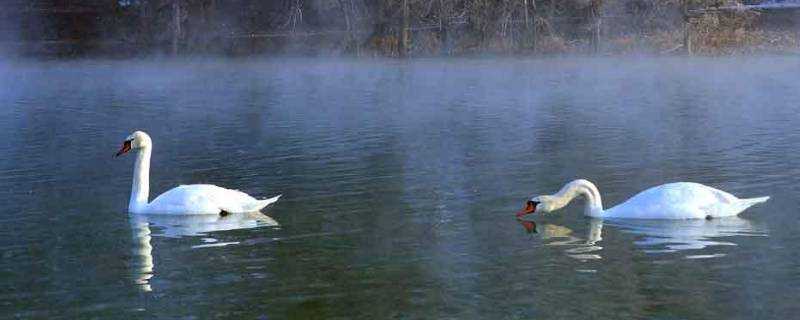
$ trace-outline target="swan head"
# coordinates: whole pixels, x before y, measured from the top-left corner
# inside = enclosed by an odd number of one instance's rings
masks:
[[[517,213],[517,217],[522,217],[522,216],[534,213],[545,213],[553,211],[558,208],[552,196],[535,196],[526,202],[522,210]]]
[[[151,139],[148,134],[142,131],[136,131],[129,135],[124,141],[120,149],[115,156],[117,157],[128,152],[132,150],[136,150],[151,147],[152,143]]]

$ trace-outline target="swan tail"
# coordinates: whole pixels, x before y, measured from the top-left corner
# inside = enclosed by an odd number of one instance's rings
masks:
[[[278,201],[282,195],[277,195],[277,196],[270,198],[256,201],[254,205],[252,206],[251,211],[259,211],[272,204]]]
[[[741,199],[740,200],[741,205],[745,208],[747,208],[756,204],[762,203],[765,202],[771,198],[768,196],[764,196],[762,197],[757,197],[753,198]]]
[[[723,210],[729,213],[725,215],[737,215],[747,209],[754,205],[765,202],[770,198],[768,195],[763,197],[759,197],[743,199],[738,199],[738,201],[733,204],[731,209],[727,210]]]

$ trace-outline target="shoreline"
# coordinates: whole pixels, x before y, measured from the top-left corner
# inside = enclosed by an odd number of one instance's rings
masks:
[[[647,60],[676,61],[720,61],[744,59],[753,61],[773,59],[791,59],[800,58],[800,52],[771,52],[767,53],[710,55],[691,55],[681,54],[659,55],[643,53],[609,54],[573,54],[551,55],[494,55],[488,54],[476,55],[409,57],[405,58],[379,57],[331,56],[266,55],[234,56],[213,56],[209,55],[177,56],[147,56],[125,57],[91,56],[65,57],[18,57],[0,56],[0,66],[10,67],[40,64],[83,63],[109,64],[127,62],[151,64],[189,64],[242,63],[303,62],[311,63],[318,62],[323,63],[328,62],[348,64],[395,64],[456,61],[477,62],[484,62],[494,61],[500,63],[505,62],[570,61],[593,60],[625,61],[636,62]]]

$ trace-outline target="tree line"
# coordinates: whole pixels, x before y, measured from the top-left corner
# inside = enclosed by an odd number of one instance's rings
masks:
[[[0,7],[5,15],[0,28],[0,40],[25,54],[70,55],[102,54],[128,56],[159,54],[194,55],[236,55],[269,54],[404,56],[449,55],[476,53],[550,53],[643,50],[668,51],[681,49],[692,31],[698,39],[697,47],[716,41],[718,46],[727,46],[732,41],[758,41],[735,36],[758,26],[758,19],[746,14],[717,13],[712,18],[690,16],[688,11],[730,5],[730,0],[269,0],[10,0]],[[722,37],[718,32],[733,32]]]

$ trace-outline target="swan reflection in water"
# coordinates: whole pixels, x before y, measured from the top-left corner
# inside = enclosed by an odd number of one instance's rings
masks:
[[[528,232],[538,232],[548,246],[565,246],[569,248],[564,251],[570,257],[581,260],[592,260],[603,259],[599,252],[604,248],[598,245],[602,240],[602,232],[604,224],[639,237],[634,243],[648,253],[669,253],[687,250],[698,250],[715,246],[736,246],[735,242],[719,240],[719,238],[738,236],[767,236],[766,229],[753,224],[748,220],[737,217],[729,217],[709,220],[698,219],[682,220],[658,220],[618,219],[612,220],[590,219],[588,229],[585,238],[574,235],[573,230],[563,226],[548,224],[538,227],[530,221],[518,220]],[[685,255],[690,259],[719,257],[726,255],[721,253],[709,254]]]
[[[152,236],[159,236],[175,238],[189,236],[206,236],[210,232],[255,228],[260,227],[278,227],[279,223],[267,215],[257,213],[242,213],[230,214],[224,217],[215,215],[148,215],[130,214],[129,219],[133,231],[134,243],[133,255],[135,259],[134,266],[134,281],[142,291],[149,292],[153,290],[150,283],[154,275],[154,263],[151,240]],[[206,237],[202,239],[205,244],[192,246],[196,248],[231,245],[239,242],[218,242],[215,238]],[[152,226],[156,233],[151,230]]]

